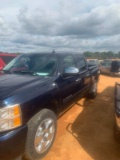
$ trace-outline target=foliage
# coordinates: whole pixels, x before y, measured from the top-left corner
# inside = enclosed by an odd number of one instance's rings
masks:
[[[116,58],[120,58],[120,51],[117,53],[111,52],[113,51],[103,52],[93,52],[87,51],[83,53],[86,58],[91,58],[95,59],[93,58],[98,59],[109,59]]]

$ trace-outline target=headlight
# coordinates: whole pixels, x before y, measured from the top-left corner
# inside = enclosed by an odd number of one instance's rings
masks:
[[[5,107],[0,109],[0,132],[3,131],[1,132],[5,131],[21,126],[22,122],[21,117],[21,112],[20,107],[17,103],[16,105],[8,106],[10,107]]]

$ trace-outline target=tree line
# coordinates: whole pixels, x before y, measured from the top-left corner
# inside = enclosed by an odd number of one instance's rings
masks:
[[[107,59],[120,58],[120,51],[117,53],[111,52],[113,51],[103,52],[93,52],[87,51],[83,53],[86,58],[100,59]]]

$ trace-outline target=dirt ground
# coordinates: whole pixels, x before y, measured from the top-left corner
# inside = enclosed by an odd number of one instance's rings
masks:
[[[98,87],[98,96],[93,100],[87,100],[83,99],[81,100],[62,116],[58,121],[58,126],[56,138],[52,148],[50,151],[43,160],[120,160],[120,145],[114,138],[114,132],[113,134],[114,126],[114,86],[115,82],[120,82],[120,78],[117,78],[105,76],[101,75]]]

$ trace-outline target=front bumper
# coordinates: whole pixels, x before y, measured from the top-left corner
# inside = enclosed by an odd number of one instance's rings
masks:
[[[25,148],[27,134],[27,130],[28,130],[27,126],[23,126],[21,127],[20,127],[12,131],[10,131],[6,133],[0,133],[0,160],[12,160],[16,158],[24,152]]]

